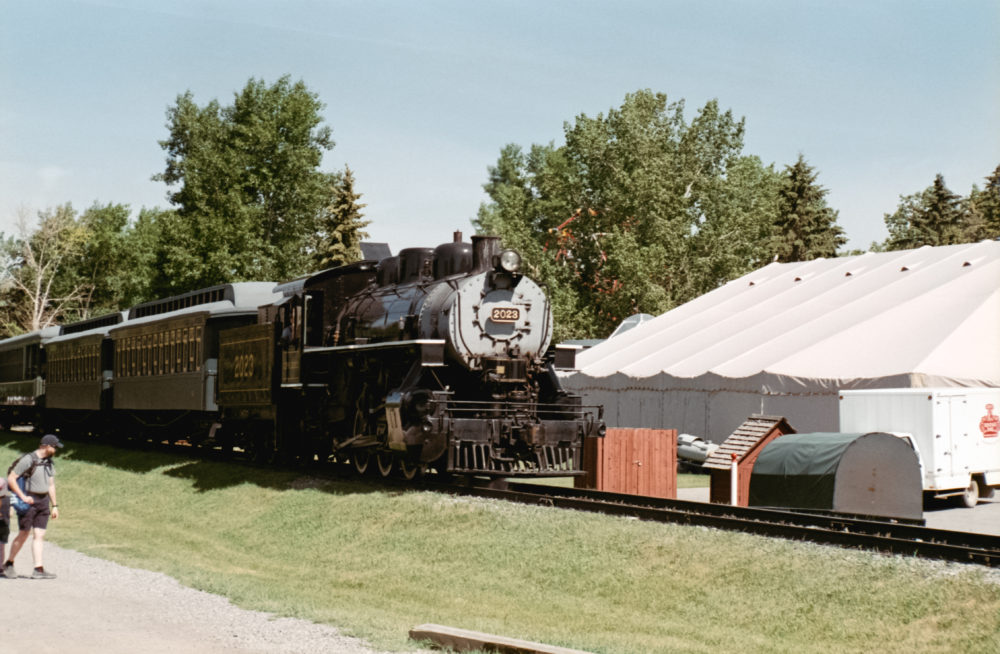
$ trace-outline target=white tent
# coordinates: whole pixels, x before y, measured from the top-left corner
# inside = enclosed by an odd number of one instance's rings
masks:
[[[799,432],[838,430],[838,389],[961,386],[1000,386],[1000,241],[985,242],[783,264],[773,263],[577,355],[577,371],[560,373],[567,388],[582,393],[588,403],[604,404],[609,426],[673,428],[721,442],[750,414],[784,415]]]

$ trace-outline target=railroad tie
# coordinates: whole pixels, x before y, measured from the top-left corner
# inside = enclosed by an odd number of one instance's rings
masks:
[[[410,630],[409,637],[416,641],[430,641],[441,647],[445,647],[457,652],[481,650],[506,654],[590,654],[585,651],[554,646],[435,624],[422,624]]]

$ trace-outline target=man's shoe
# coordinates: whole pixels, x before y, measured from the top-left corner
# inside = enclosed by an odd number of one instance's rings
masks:
[[[45,571],[44,569],[36,568],[31,575],[31,579],[52,579],[57,578],[55,574]]]
[[[15,569],[13,563],[6,563],[3,567],[3,576],[9,579],[17,579],[17,574]]]

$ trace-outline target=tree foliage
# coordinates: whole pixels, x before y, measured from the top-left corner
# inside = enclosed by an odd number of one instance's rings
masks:
[[[666,96],[646,90],[627,95],[622,106],[591,118],[583,114],[564,126],[565,146],[535,145],[526,153],[518,145],[505,146],[484,187],[491,200],[481,206],[476,221],[477,229],[501,235],[506,243],[522,250],[536,275],[549,285],[556,318],[557,338],[607,335],[620,320],[635,312],[661,313],[769,260],[780,176],[757,158],[742,154],[744,123],[710,100],[689,123],[685,121],[683,101],[668,104]]]
[[[334,147],[330,128],[323,125],[321,101],[300,81],[293,84],[286,75],[270,86],[252,77],[230,105],[222,106],[214,99],[202,108],[196,104],[190,91],[178,96],[176,104],[167,111],[169,137],[160,143],[167,154],[165,171],[153,177],[173,188],[168,197],[178,211],[161,221],[161,241],[156,260],[163,272],[153,286],[158,294],[178,292],[225,282],[268,279],[281,280],[303,273],[310,262],[309,248],[321,210],[330,202],[332,175],[318,170],[324,152]]]
[[[153,272],[152,258],[157,240],[148,238],[144,231],[156,211],[142,210],[136,222],[132,222],[130,208],[126,205],[110,203],[106,205],[94,204],[79,217],[78,224],[87,236],[80,253],[67,262],[64,276],[68,283],[83,288],[83,296],[75,313],[81,318],[112,312],[148,299]]]
[[[882,244],[873,244],[873,250],[898,250],[972,242],[986,238],[997,238],[1000,234],[1000,220],[997,216],[997,208],[1000,203],[1000,166],[987,179],[987,187],[982,191],[975,187],[966,199],[948,189],[942,175],[938,174],[929,187],[917,193],[901,196],[899,205],[894,213],[885,215],[884,220],[890,235]]]
[[[992,239],[1000,238],[1000,165],[986,178],[986,186],[981,190],[974,187],[969,198],[969,207],[971,214],[969,221],[970,229],[970,236],[972,240]]]
[[[824,257],[835,257],[838,250],[848,242],[842,228],[836,224],[838,213],[827,205],[825,198],[828,191],[817,183],[818,174],[800,154],[795,164],[787,166],[783,174],[779,191],[778,214],[775,224],[774,249],[777,261],[784,262],[804,261]]]
[[[359,202],[361,195],[355,191],[353,174],[349,167],[345,166],[344,172],[336,176],[332,184],[333,197],[331,202],[322,212],[318,220],[316,237],[317,241],[313,255],[316,266],[322,268],[337,266],[359,261],[362,257],[360,241],[369,236],[363,229],[371,222],[363,219],[362,210],[366,205]]]
[[[0,317],[2,333],[8,335],[74,321],[119,310],[149,299],[154,265],[153,254],[157,241],[155,217],[164,212],[143,209],[136,220],[132,222],[128,205],[94,205],[79,216],[70,204],[38,212],[36,224],[29,224],[26,210],[19,217],[16,236],[0,237],[0,253],[3,263],[3,276],[0,285]]]
[[[30,227],[26,210],[19,211],[17,222],[17,235],[3,238],[1,251],[3,261],[2,312],[3,329],[8,335],[37,330],[56,324],[63,315],[78,308],[88,291],[84,286],[67,277],[65,271],[82,252],[87,238],[86,229],[77,222],[75,211],[68,203],[50,210],[39,212],[36,225]]]

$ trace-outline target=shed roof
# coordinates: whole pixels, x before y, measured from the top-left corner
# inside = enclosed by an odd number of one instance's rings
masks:
[[[737,460],[741,460],[771,433],[777,430],[784,434],[794,433],[795,431],[784,417],[760,415],[755,414],[751,416],[738,427],[706,460],[703,464],[704,468],[730,469],[733,454],[737,454]]]

